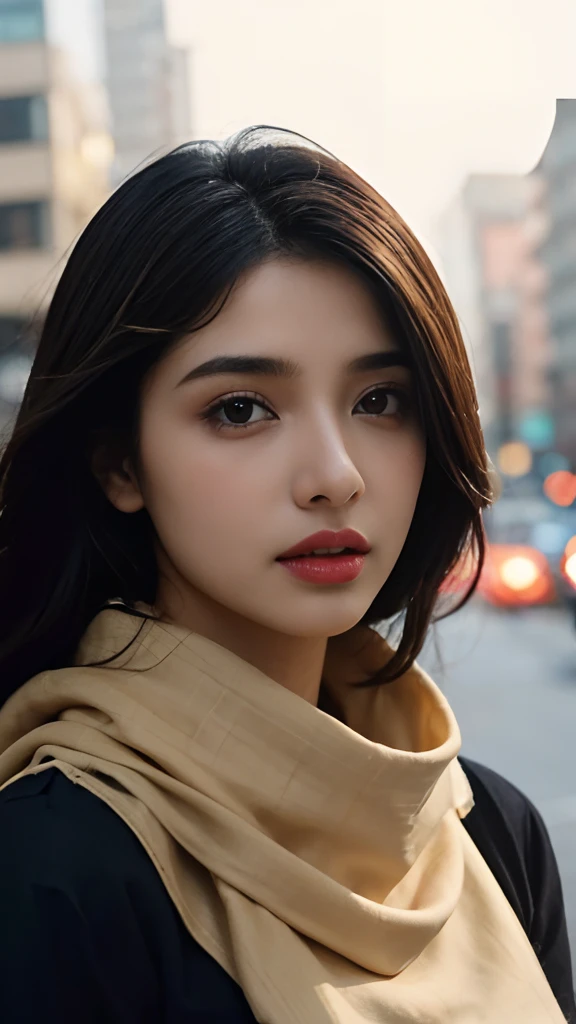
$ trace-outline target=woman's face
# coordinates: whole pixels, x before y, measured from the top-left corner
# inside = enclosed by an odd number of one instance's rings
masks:
[[[409,372],[367,286],[349,270],[329,263],[277,260],[260,265],[243,277],[216,318],[172,350],[152,372],[144,388],[141,411],[139,480],[132,474],[108,492],[115,505],[127,512],[146,506],[157,531],[161,583],[159,597],[177,592],[188,620],[223,617],[240,627],[255,624],[289,636],[326,637],[344,633],[360,620],[387,579],[403,547],[414,512],[424,470],[425,448]],[[371,545],[358,575],[343,582],[315,582],[294,574],[277,556],[319,530],[339,531],[348,527],[358,531]],[[269,359],[273,372],[224,365],[229,358]],[[362,369],[351,365],[365,356],[373,359]],[[222,361],[209,372],[201,367],[214,360]]]

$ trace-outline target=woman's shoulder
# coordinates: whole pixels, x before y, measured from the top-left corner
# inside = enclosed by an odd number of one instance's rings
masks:
[[[459,758],[460,762],[469,780],[475,800],[474,807],[462,823],[496,878],[523,926],[552,988],[568,1020],[576,1020],[571,958],[562,886],[556,858],[544,820],[532,801],[514,784],[492,769],[466,758]]]
[[[89,874],[96,867],[99,873],[110,872],[116,874],[139,869],[142,858],[138,855],[141,848],[137,838],[109,806],[82,786],[74,783],[57,768],[47,768],[40,772],[22,776],[0,791],[0,863],[4,868],[11,859],[17,872],[35,866],[44,873],[70,878],[70,874]]]
[[[103,801],[53,767],[39,773],[21,777],[0,792],[0,1019],[26,1022],[41,1019],[58,1020],[63,1024],[97,1024],[104,1020],[120,1024],[206,1019],[212,1011],[223,1014],[221,1019],[254,1020],[240,988],[188,933],[148,854],[128,825]],[[34,977],[33,988],[26,980]]]
[[[47,768],[40,772],[20,777],[0,791],[0,883],[9,878],[11,895],[4,893],[4,900],[17,897],[27,901],[32,893],[37,914],[48,910],[50,899],[77,910],[86,922],[98,921],[103,928],[107,920],[129,928],[137,906],[143,921],[153,918],[156,932],[160,924],[165,929],[177,927],[180,921],[155,866],[137,836],[118,814],[103,801],[84,787],[73,782],[57,768]]]
[[[120,816],[104,801],[79,784],[75,783],[57,768],[46,768],[41,772],[22,776],[0,791],[0,874],[10,861],[18,874],[26,872],[29,878],[41,876],[68,884],[89,880],[93,882],[95,877],[145,883],[147,887],[160,879],[153,864],[138,838]]]
[[[464,757],[459,757],[459,761],[470,780],[481,786],[482,790],[501,802],[503,801],[508,809],[513,809],[521,813],[531,812],[537,810],[526,794],[508,779],[491,768],[474,760]]]
[[[542,879],[542,871],[557,875],[556,861],[546,826],[538,810],[529,798],[515,785],[496,771],[473,760],[459,758],[470,783],[474,797],[474,807],[462,822],[500,882],[513,887],[507,894],[528,933],[532,927],[537,889]]]
[[[510,853],[512,847],[527,868],[535,854],[544,847],[552,849],[547,829],[541,814],[526,794],[507,778],[485,765],[461,756],[459,761],[471,785],[475,802],[474,807],[464,822],[471,832],[480,833],[486,829]]]
[[[148,898],[144,881],[146,858],[138,855],[138,841],[109,808],[89,792],[67,779],[58,769],[50,769],[14,780],[0,792],[0,1019],[12,1020],[59,1019],[65,1024],[74,1021],[154,1021],[150,1008],[159,1006],[161,986],[152,951],[137,925],[136,903]]]

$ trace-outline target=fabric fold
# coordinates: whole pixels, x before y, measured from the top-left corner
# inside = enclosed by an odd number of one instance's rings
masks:
[[[98,615],[86,633],[74,667],[42,673],[21,687],[0,711],[0,786],[24,774],[54,766],[108,803],[136,833],[158,869],[169,894],[191,934],[241,984],[258,1020],[276,1024],[379,1021],[475,1024],[506,1019],[511,1024],[564,1020],[530,944],[490,871],[460,824],[473,805],[471,790],[457,759],[461,741],[455,717],[439,689],[417,665],[393,683],[373,688],[354,687],[383,666],[392,653],[380,634],[361,626],[329,641],[322,686],[340,713],[335,718],[296,696],[220,645],[171,623],[138,620],[111,606]],[[92,666],[118,653],[111,663]]]

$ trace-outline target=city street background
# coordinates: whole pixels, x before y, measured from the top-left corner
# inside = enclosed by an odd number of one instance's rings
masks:
[[[462,753],[504,775],[530,798],[542,814],[550,833],[562,876],[573,956],[576,949],[576,743],[575,738],[576,706],[576,630],[569,615],[558,609],[529,609],[504,613],[476,601],[435,626],[419,661],[445,693],[457,717],[462,735]]]
[[[454,305],[470,357],[486,444],[494,469],[496,508],[485,516],[489,555],[474,602],[434,631],[445,664],[439,665],[433,636],[422,659],[453,704],[464,737],[463,752],[509,777],[536,803],[548,825],[562,871],[572,942],[576,950],[576,367],[576,103],[575,0],[485,0],[481,6],[454,0],[358,0],[353,6],[344,0],[223,0],[213,5],[194,0],[0,0],[0,430],[8,436],[23,394],[48,305],[69,252],[88,221],[121,182],[150,159],[194,138],[223,138],[250,124],[269,123],[307,135],[348,163],[397,207],[430,253]]]

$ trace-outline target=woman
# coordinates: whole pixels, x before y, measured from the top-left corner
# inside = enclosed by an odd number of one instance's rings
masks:
[[[574,1010],[561,885],[545,829],[529,802],[497,775],[458,759],[460,732],[445,698],[415,663],[446,577],[472,548],[482,563],[481,509],[490,502],[490,484],[471,375],[454,313],[431,263],[401,218],[353,171],[302,137],[260,126],[220,144],[205,142],[183,146],[128,179],[96,215],[73,250],[51,305],[19,417],[0,466],[0,676],[4,705],[0,713],[1,1019],[100,1022],[266,1021],[275,1024],[346,1022],[561,1022]],[[399,619],[403,632],[394,650],[373,627]]]

